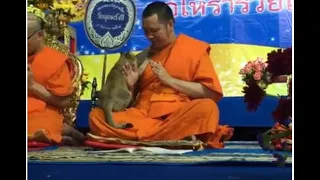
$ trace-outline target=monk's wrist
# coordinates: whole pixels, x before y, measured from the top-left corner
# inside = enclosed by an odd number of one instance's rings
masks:
[[[33,92],[37,91],[37,87],[39,86],[37,82],[33,81],[31,82],[29,82],[28,85],[28,90],[32,91]]]
[[[131,92],[134,88],[134,85],[128,85],[128,88]]]
[[[177,80],[176,78],[172,77],[170,77],[167,81],[167,85],[175,89],[176,84]]]
[[[128,85],[128,90],[132,93],[134,93],[135,87],[135,85]]]

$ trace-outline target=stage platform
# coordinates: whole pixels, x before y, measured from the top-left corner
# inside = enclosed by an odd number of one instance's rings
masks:
[[[274,111],[277,106],[279,99],[276,97],[265,97],[258,109],[254,112],[250,112],[246,109],[246,105],[243,97],[224,97],[218,104],[220,111],[220,124],[224,125],[228,125],[232,127],[269,127],[273,126],[274,122],[272,117],[271,112]],[[89,113],[92,107],[92,102],[89,100],[81,100],[78,108],[77,115],[76,126],[79,128],[89,128],[88,119]]]
[[[46,179],[55,180],[69,180],[73,179],[80,180],[100,180],[104,179],[117,180],[161,180],[196,180],[241,180],[287,180],[291,179],[292,170],[291,165],[291,153],[289,155],[284,167],[278,167],[274,161],[276,160],[270,152],[263,151],[256,142],[231,141],[227,143],[225,148],[220,150],[207,150],[194,152],[190,152],[180,155],[168,155],[152,154],[145,152],[128,153],[122,152],[113,153],[94,150],[87,147],[52,147],[48,149],[40,151],[33,151],[28,153],[28,179],[33,180],[42,180]]]

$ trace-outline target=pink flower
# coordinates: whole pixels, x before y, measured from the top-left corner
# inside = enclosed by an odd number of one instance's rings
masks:
[[[259,72],[255,72],[253,76],[256,81],[257,79],[257,81],[261,79],[262,75],[262,73],[258,71]]]
[[[241,69],[239,73],[242,75],[245,75],[250,73],[251,72],[251,68],[250,68],[247,66],[245,66],[245,67]]]
[[[268,63],[263,63],[263,67],[265,70],[268,66]]]
[[[253,68],[256,72],[261,72],[263,69],[263,64],[255,64]]]
[[[245,74],[249,74],[251,72],[251,68],[247,67],[246,67],[243,69]]]
[[[259,63],[263,63],[263,58],[261,57],[259,57],[255,60]]]
[[[254,63],[251,61],[247,63],[245,67],[246,68],[247,66],[248,69],[252,69],[254,67]]]

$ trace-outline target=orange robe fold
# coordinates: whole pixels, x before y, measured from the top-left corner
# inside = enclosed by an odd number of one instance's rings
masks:
[[[89,117],[89,124],[92,133],[99,136],[108,137],[114,137],[131,140],[180,140],[191,135],[195,135],[203,141],[208,144],[208,147],[215,148],[221,148],[224,146],[223,141],[230,139],[233,133],[233,129],[226,126],[219,126],[219,110],[215,102],[210,99],[191,99],[186,95],[179,92],[161,83],[148,65],[141,77],[140,82],[140,93],[135,107],[126,109],[125,111],[113,113],[113,117],[116,123],[127,122],[133,123],[134,127],[130,129],[115,129],[109,126],[105,121],[103,112],[98,107],[91,110]],[[210,45],[182,34],[177,37],[175,42],[160,52],[155,52],[151,59],[161,63],[172,77],[187,81],[198,82],[217,92],[223,96],[222,89],[216,72],[209,56],[210,50]]]
[[[36,82],[42,85],[52,94],[58,96],[67,96],[73,93],[73,89],[71,75],[69,69],[72,67],[67,63],[68,58],[67,56],[51,48],[45,47],[44,49],[32,57],[28,57],[28,62],[31,66],[31,70],[33,74],[34,78]],[[40,131],[44,132],[48,139],[56,143],[60,143],[62,138],[61,134],[63,125],[63,116],[58,108],[53,107],[37,97],[30,92],[28,92],[28,135],[31,136],[36,133]]]

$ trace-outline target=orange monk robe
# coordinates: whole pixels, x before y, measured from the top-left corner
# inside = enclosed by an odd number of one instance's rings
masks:
[[[45,47],[43,50],[32,57],[28,57],[28,63],[32,66],[30,67],[36,82],[42,85],[52,94],[58,96],[67,96],[73,93],[73,89],[72,82],[68,64],[68,57],[65,55],[51,48]],[[63,116],[59,111],[59,109],[52,106],[48,104],[34,95],[32,95],[32,92],[28,92],[28,136],[40,131],[44,132],[48,139],[56,143],[60,143],[62,138]]]
[[[92,133],[99,136],[108,137],[115,137],[130,140],[180,140],[191,135],[195,135],[207,144],[212,148],[222,148],[224,140],[230,139],[233,133],[233,129],[226,126],[219,126],[219,110],[216,103],[210,99],[199,99],[193,100],[184,94],[178,92],[166,86],[162,85],[151,69],[150,65],[148,65],[140,80],[140,94],[137,100],[136,107],[128,109],[122,112],[112,113],[116,123],[127,122],[133,123],[134,127],[130,129],[115,129],[109,126],[105,121],[103,111],[95,107],[90,114],[89,124]],[[152,58],[154,61],[158,61],[162,63],[167,71],[172,77],[187,81],[199,82],[211,89],[221,94],[220,100],[223,95],[221,86],[216,72],[209,56],[210,48],[209,44],[203,42],[184,35],[179,35],[173,44],[160,52],[155,54]]]

